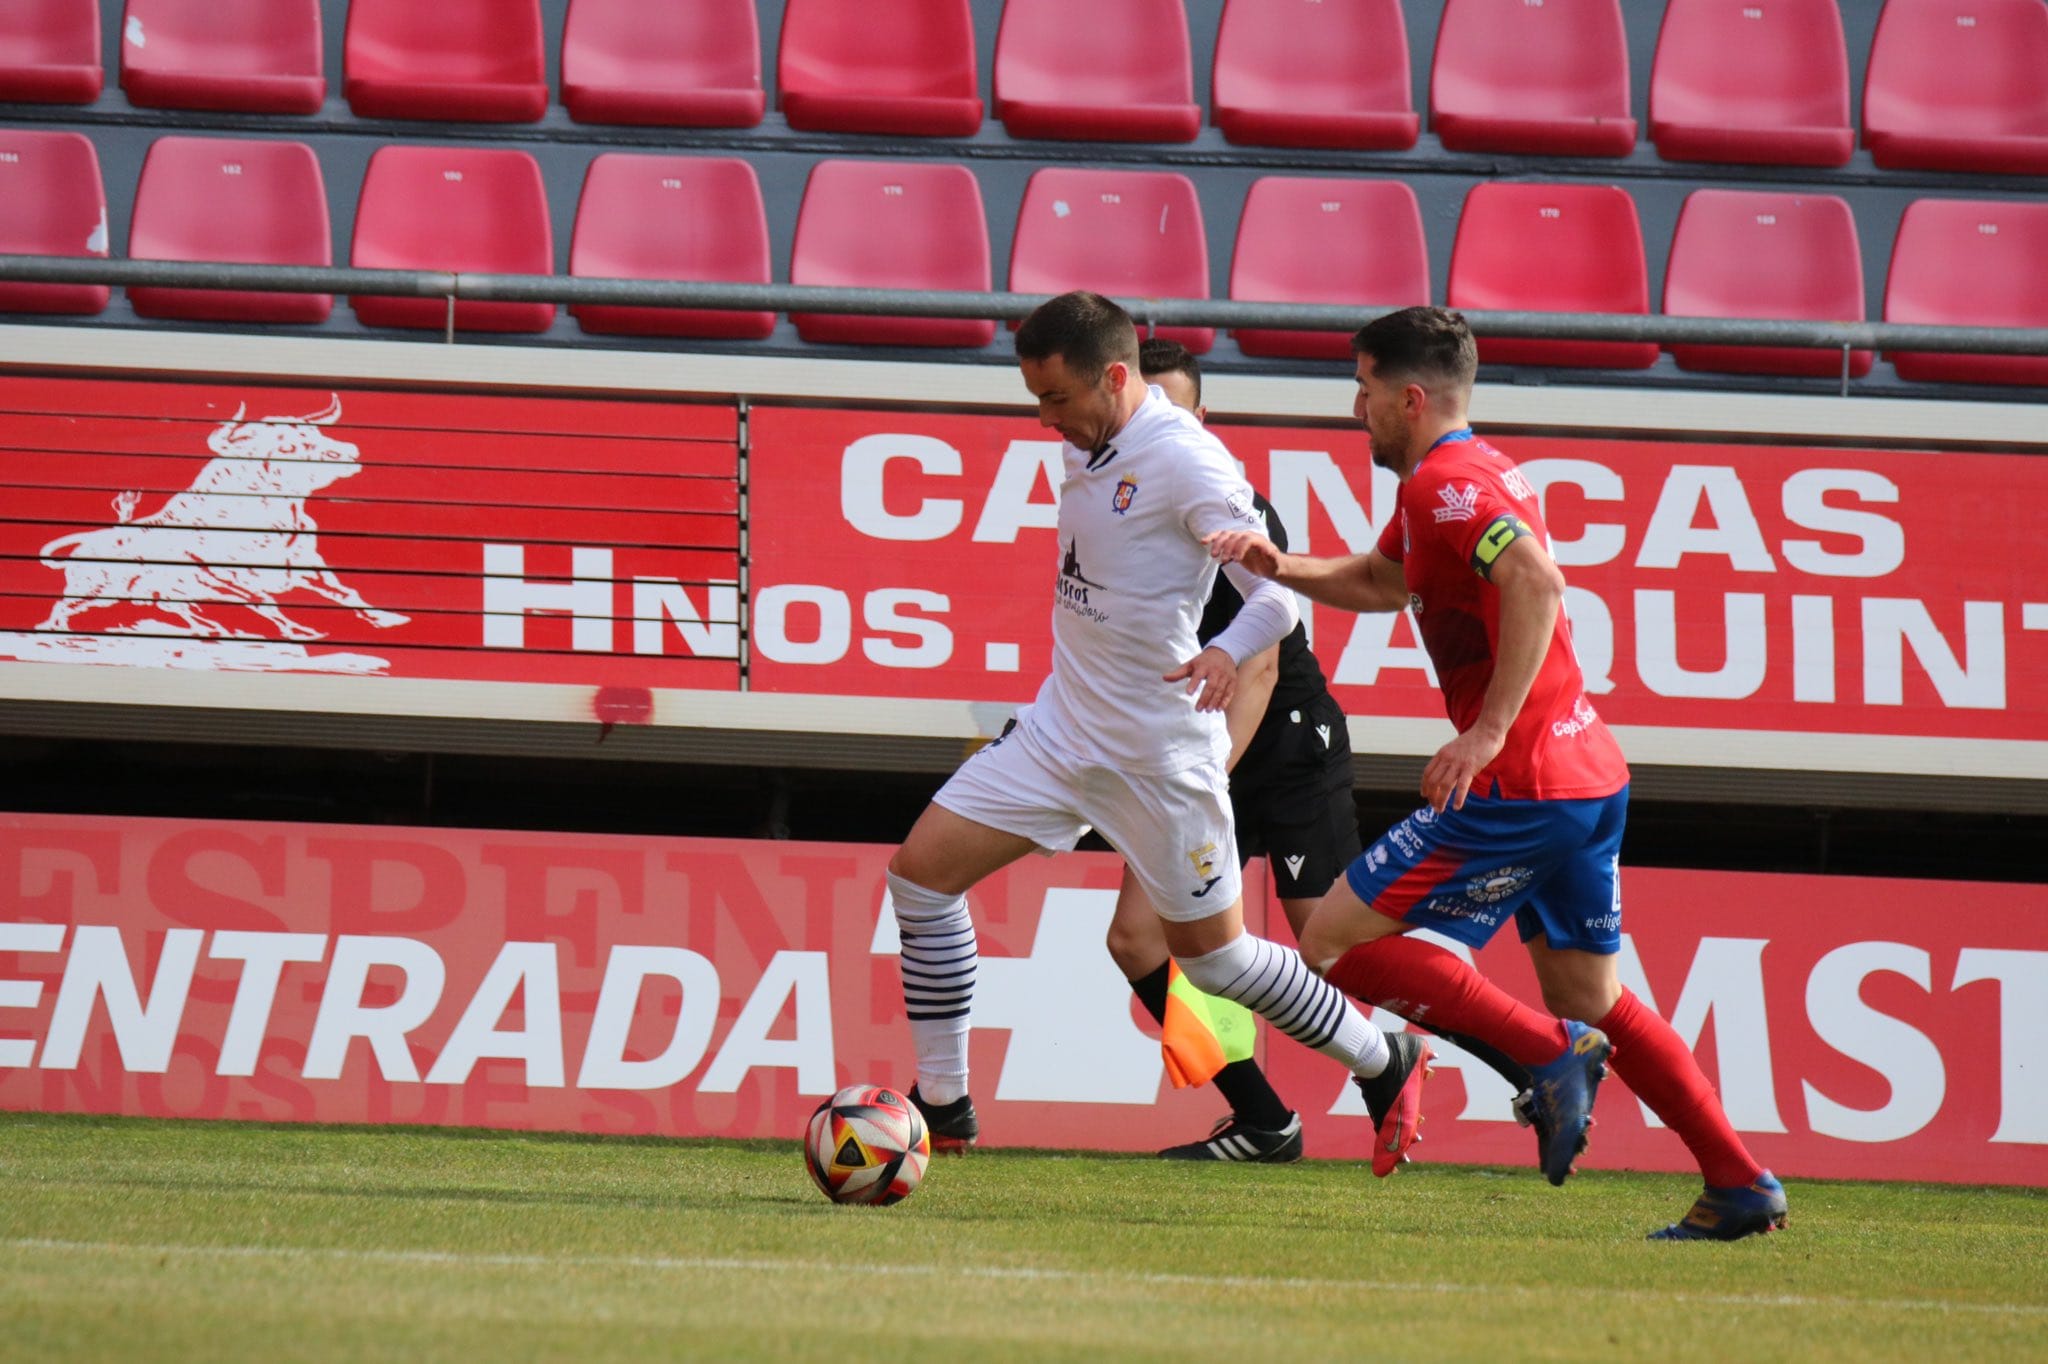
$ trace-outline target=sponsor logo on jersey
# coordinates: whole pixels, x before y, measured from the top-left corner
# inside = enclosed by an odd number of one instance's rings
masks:
[[[1115,489],[1112,500],[1112,509],[1118,516],[1127,513],[1138,489],[1138,484],[1135,478],[1127,474],[1121,478]]]
[[[1433,824],[1438,816],[1436,811],[1431,805],[1418,808],[1410,818],[1417,827],[1427,827]]]
[[[1424,613],[1424,602],[1420,595],[1410,592],[1408,599],[1408,607],[1414,617],[1418,618]]]
[[[1078,539],[1068,545],[1063,555],[1056,591],[1060,605],[1097,622],[1107,621],[1107,613],[1090,602],[1090,589],[1102,589],[1104,585],[1092,581],[1085,576],[1078,555]]]
[[[1367,852],[1364,859],[1369,871],[1377,870],[1389,864],[1390,856],[1385,845],[1381,843],[1375,843]]]
[[[1256,527],[1263,525],[1256,512],[1255,505],[1250,495],[1246,492],[1238,491],[1228,495],[1226,499],[1226,508],[1234,518],[1251,524]]]
[[[1305,854],[1284,855],[1283,861],[1287,867],[1290,876],[1298,878],[1305,861]]]
[[[1466,900],[1457,898],[1433,898],[1424,903],[1421,908],[1423,913],[1438,915],[1445,918],[1469,919],[1481,925],[1494,926],[1499,923],[1499,916],[1497,912]]]
[[[1423,839],[1417,835],[1409,822],[1405,820],[1388,832],[1388,839],[1407,859],[1416,860],[1422,857],[1424,849]]]
[[[1457,485],[1447,483],[1438,489],[1438,497],[1445,504],[1433,510],[1436,523],[1460,522],[1473,519],[1477,513],[1478,488],[1476,484],[1469,483]]]
[[[1533,486],[1519,468],[1511,464],[1502,471],[1502,481],[1512,496],[1523,499],[1533,499],[1536,494]]]
[[[1466,893],[1471,899],[1484,903],[1498,903],[1524,890],[1533,881],[1535,873],[1532,868],[1520,866],[1508,866],[1474,876],[1467,882]]]
[[[1195,872],[1197,878],[1203,880],[1204,884],[1192,893],[1195,898],[1203,898],[1222,878],[1216,866],[1220,848],[1213,842],[1207,842],[1198,848],[1191,850],[1186,854]]]
[[[1574,737],[1591,728],[1600,718],[1582,693],[1575,701],[1571,718],[1554,722],[1552,726],[1553,735],[1562,738]]]

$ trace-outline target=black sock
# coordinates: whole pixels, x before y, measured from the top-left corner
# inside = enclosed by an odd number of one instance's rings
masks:
[[[1169,989],[1171,961],[1149,973],[1128,983],[1141,1004],[1156,1022],[1163,1025]]]
[[[1227,1063],[1213,1078],[1216,1088],[1230,1105],[1233,1115],[1251,1127],[1272,1131],[1284,1129],[1293,1113],[1273,1089],[1255,1060],[1247,1059]],[[1129,982],[1134,994],[1156,1022],[1163,1024],[1170,981],[1170,964],[1164,964],[1156,970]]]
[[[1249,1058],[1228,1063],[1213,1077],[1213,1083],[1230,1104],[1234,1115],[1249,1126],[1269,1131],[1278,1131],[1286,1126],[1292,1113],[1272,1087],[1255,1060]]]
[[[1465,1051],[1491,1068],[1518,1094],[1531,1087],[1531,1078],[1527,1069],[1499,1050],[1482,1040],[1465,1034],[1439,1029],[1429,1029],[1434,1033]]]

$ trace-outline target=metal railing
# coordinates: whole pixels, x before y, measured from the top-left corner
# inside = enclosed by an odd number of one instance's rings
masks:
[[[0,281],[39,283],[372,295],[446,299],[449,311],[444,336],[452,341],[456,301],[515,302],[1010,320],[1025,317],[1044,295],[588,278],[583,277],[10,255],[0,255]],[[1472,330],[1483,337],[1701,345],[1796,347],[1841,351],[1845,392],[1851,351],[1869,349],[1959,353],[2048,355],[2048,327],[2006,328],[1610,314],[1466,311]],[[1249,327],[1349,333],[1375,312],[1373,305],[1331,305],[1199,299],[1119,298],[1142,327],[1181,326]]]

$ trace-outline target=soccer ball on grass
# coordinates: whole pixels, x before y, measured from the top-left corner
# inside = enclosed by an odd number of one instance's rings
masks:
[[[930,1158],[929,1134],[921,1115],[906,1096],[886,1087],[856,1084],[843,1089],[820,1105],[811,1117],[804,1142],[804,1158],[809,1175],[827,1197],[837,1203],[887,1206],[907,1197],[920,1183]]]

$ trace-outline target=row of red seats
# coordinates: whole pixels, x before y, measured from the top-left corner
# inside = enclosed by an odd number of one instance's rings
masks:
[[[985,210],[974,172],[956,163],[825,160],[813,167],[796,225],[789,279],[803,285],[989,291],[993,280]],[[1481,183],[1467,195],[1453,249],[1447,303],[1458,308],[1647,314],[1647,265],[1634,200],[1617,186]],[[1700,189],[1686,199],[1668,257],[1663,311],[1671,315],[1863,320],[1861,251],[1849,205],[1835,196]],[[771,277],[765,212],[754,170],[742,159],[607,153],[589,163],[569,254],[570,274],[588,277],[768,283]],[[1431,299],[1423,225],[1414,193],[1400,181],[1273,177],[1252,184],[1239,221],[1228,294],[1235,299],[1393,306]],[[360,267],[547,274],[555,261],[542,171],[527,153],[499,149],[384,146],[371,157],[358,205],[350,261]],[[1083,286],[1119,296],[1201,298],[1210,294],[1206,233],[1194,185],[1167,172],[1045,168],[1032,174],[1019,209],[1008,287],[1040,295]],[[128,254],[136,258],[325,265],[332,259],[324,186],[313,150],[301,143],[164,136],[150,148],[135,196]],[[1884,309],[1890,322],[2048,326],[2048,204],[1922,199],[1907,207],[1896,238]],[[105,205],[93,147],[81,134],[13,131],[0,135],[0,252],[106,254]],[[132,288],[142,316],[293,322],[323,321],[332,304],[325,296]],[[589,332],[760,338],[773,331],[774,315],[577,304],[571,310]],[[989,321],[796,315],[807,341],[986,346],[995,333]],[[1480,353],[1487,362],[1641,368],[1656,362],[1655,344],[1485,339]],[[1682,367],[1739,372],[1834,374],[1841,358],[1825,351],[1674,346]],[[2048,383],[2048,358],[1895,355],[1902,377],[1996,382]],[[96,312],[109,300],[105,287],[0,285],[0,309]],[[1236,334],[1248,354],[1343,358],[1349,346],[1340,334],[1249,329]],[[479,330],[540,331],[553,324],[553,305],[461,301],[455,324]],[[445,305],[433,299],[356,297],[357,317],[371,325],[440,327]],[[1202,352],[1214,342],[1212,329],[1161,329]]]
[[[1837,0],[1667,0],[1649,87],[1650,138],[1666,159],[1841,166],[1853,155],[1848,60]],[[2038,0],[1886,0],[1865,71],[1863,140],[1878,165],[2001,173],[2048,172],[2048,8]],[[1432,67],[1429,123],[1447,149],[1549,155],[1626,156],[1637,143],[1620,0],[1446,0]],[[1214,121],[1230,141],[1263,146],[1407,149],[1418,137],[1401,0],[1227,0],[1213,50]],[[1007,0],[998,34],[993,85],[997,117],[1017,137],[1187,142],[1200,132],[1183,0]],[[936,136],[971,135],[984,120],[969,0],[786,0],[777,75],[784,116],[798,129]],[[765,116],[754,0],[570,0],[560,55],[564,104],[579,122],[751,127]],[[539,120],[548,106],[540,0],[351,0],[346,35],[346,99],[361,117],[515,121]],[[324,102],[318,0],[126,0],[121,81],[134,104],[305,114]],[[25,16],[0,31],[0,100],[92,101],[100,91],[98,0],[10,0]]]

